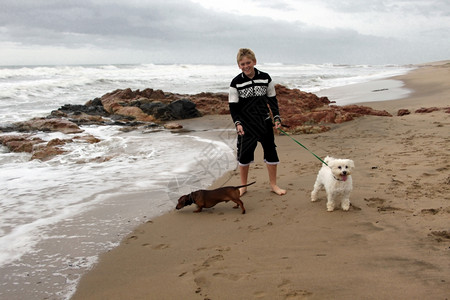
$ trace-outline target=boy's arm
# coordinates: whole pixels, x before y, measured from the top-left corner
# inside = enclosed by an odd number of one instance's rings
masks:
[[[267,97],[268,95],[268,103],[274,119],[274,121],[278,121],[277,120],[281,123],[281,118],[279,112],[278,101],[276,97],[275,87],[273,81],[270,81],[268,88]]]
[[[229,106],[230,112],[232,119],[236,126],[241,123],[240,116],[240,108],[238,92],[236,88],[232,87],[230,87],[229,94]]]

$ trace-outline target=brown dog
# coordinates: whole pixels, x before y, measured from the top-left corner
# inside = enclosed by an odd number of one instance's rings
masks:
[[[245,209],[243,203],[240,199],[240,193],[239,188],[248,186],[254,184],[255,182],[246,185],[236,186],[231,186],[223,187],[213,190],[200,190],[192,192],[190,194],[181,196],[178,201],[176,208],[177,210],[187,206],[195,203],[198,209],[193,212],[201,212],[203,208],[209,208],[214,206],[220,202],[227,202],[231,200],[237,204],[233,208],[241,207],[242,211],[242,214],[245,214]]]

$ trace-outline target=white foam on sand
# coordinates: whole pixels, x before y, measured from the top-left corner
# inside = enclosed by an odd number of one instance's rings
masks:
[[[317,95],[321,97],[327,97],[331,101],[335,101],[337,105],[344,105],[362,103],[368,102],[381,101],[401,99],[407,97],[412,91],[404,87],[404,83],[401,80],[387,79],[378,80],[362,83],[348,85],[319,91]]]

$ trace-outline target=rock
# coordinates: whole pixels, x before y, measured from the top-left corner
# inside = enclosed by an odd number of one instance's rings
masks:
[[[441,110],[440,109],[436,107],[432,107],[430,108],[421,108],[416,110],[415,113],[429,113],[437,111]]]
[[[187,99],[181,99],[170,103],[168,106],[172,115],[173,119],[184,119],[200,117],[201,115],[197,109],[196,108],[196,104]]]
[[[165,125],[164,123],[164,128],[169,129],[180,129],[184,127],[181,124],[177,123],[166,123]]]
[[[140,108],[146,113],[153,116],[157,119],[163,121],[184,119],[195,118],[201,116],[201,114],[196,108],[196,104],[188,99],[179,99],[181,100],[176,100],[168,104],[161,102],[156,102],[141,104]]]
[[[76,113],[69,116],[67,116],[69,121],[70,121],[78,125],[92,125],[96,124],[101,125],[106,123],[107,121],[103,116],[97,115],[92,115],[84,113]],[[52,114],[53,116],[53,111]]]
[[[55,156],[67,152],[62,149],[58,147],[65,144],[70,143],[76,140],[89,143],[96,143],[100,141],[100,140],[91,135],[81,136],[76,136],[70,139],[58,139],[60,138],[53,139],[46,143],[45,141],[41,139],[30,134],[25,134],[21,135],[6,135],[0,136],[0,143],[8,148],[12,152],[24,152],[31,153],[31,159],[49,160]]]
[[[196,108],[201,115],[215,115],[219,114],[220,115],[229,114],[228,94],[224,93],[202,93],[190,96],[189,95],[189,100],[196,104]]]
[[[65,153],[65,151],[57,147],[51,146],[48,146],[40,148],[39,149],[33,152],[31,159],[40,159],[38,160],[46,161],[51,159],[57,155],[59,155],[63,153]]]
[[[60,145],[63,145],[69,142],[71,142],[74,140],[70,139],[63,140],[61,139],[58,138],[50,140],[47,144],[48,147],[52,147]]]
[[[28,135],[6,135],[0,136],[0,140],[1,144],[5,146],[12,152],[25,152],[30,153],[32,152],[35,145],[44,142],[42,139],[35,137],[32,136],[27,134]]]
[[[397,116],[402,116],[409,115],[411,112],[407,109],[399,109],[397,113]]]
[[[91,102],[87,102],[91,104],[87,105],[78,105],[66,104],[58,109],[58,111],[63,112],[70,115],[70,114],[83,113],[90,115],[105,116],[109,115],[108,114],[99,100],[94,100]],[[96,105],[93,104],[95,103]]]
[[[84,132],[76,124],[70,121],[63,119],[56,119],[36,118],[23,122],[19,122],[14,124],[16,131],[25,132],[35,131],[54,132],[58,131],[67,134],[75,133],[79,133]]]
[[[154,102],[150,102],[142,104],[139,106],[144,113],[151,115],[153,115],[156,119],[167,118],[166,116],[167,108],[167,104],[162,102],[156,101]]]
[[[159,90],[155,91],[151,89],[147,89],[141,92],[138,90],[133,92],[130,88],[125,90],[117,90],[101,97],[101,102],[105,110],[110,114],[129,116],[134,116],[136,120],[148,122],[152,122],[157,119],[162,121],[192,118],[197,117],[201,115],[197,109],[195,104],[187,98],[178,99],[182,96],[174,94],[167,95],[163,92]]]
[[[155,118],[151,115],[149,115],[143,112],[139,107],[135,107],[127,106],[128,107],[117,106],[114,110],[114,114],[129,117],[133,117],[131,118],[138,120],[136,121],[150,122],[154,122]]]
[[[342,109],[346,112],[354,114],[357,116],[368,115],[381,116],[385,116],[392,117],[392,115],[386,111],[384,109],[383,111],[375,110],[372,108],[366,106],[352,105],[345,105],[347,106],[342,106]]]
[[[91,144],[97,143],[101,141],[101,140],[90,134],[87,135],[79,136],[72,137],[74,138],[71,140],[76,140],[84,142]]]
[[[307,125],[303,125],[301,126],[297,126],[289,130],[291,133],[296,134],[315,134],[325,132],[330,130],[330,127],[324,126],[315,126]]]
[[[150,132],[160,130],[152,128],[150,131],[147,126],[156,127],[158,122],[198,117],[202,115],[221,114],[229,114],[228,93],[201,93],[194,95],[187,95],[171,93],[166,93],[160,90],[147,89],[143,90],[119,89],[89,101],[84,105],[77,105],[67,104],[52,112],[48,118],[37,118],[0,128],[0,132],[8,132],[59,131],[67,134],[80,133],[84,131],[77,125],[93,124],[102,125],[116,125],[123,126],[122,131],[134,130],[142,127]],[[392,116],[385,111],[377,111],[369,107],[353,105],[342,106],[330,105],[333,103],[326,97],[319,97],[314,94],[288,88],[280,85],[275,85],[283,125],[290,125],[288,131],[296,133],[319,133],[331,129],[323,124],[334,124],[350,121],[363,115]],[[68,139],[55,139],[47,143],[30,135],[17,136],[5,135],[0,137],[0,142],[11,150],[32,153],[32,158],[46,160],[65,152],[57,146],[77,140],[93,143],[100,142],[97,138],[90,136],[79,136]],[[170,129],[182,129],[182,125],[175,123],[166,123],[163,128]],[[437,110],[437,108],[419,110],[415,112],[429,112]]]

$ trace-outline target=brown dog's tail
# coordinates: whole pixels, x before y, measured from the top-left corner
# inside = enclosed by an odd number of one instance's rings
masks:
[[[248,184],[234,187],[237,188],[246,187],[251,185],[257,182],[255,181]]]

